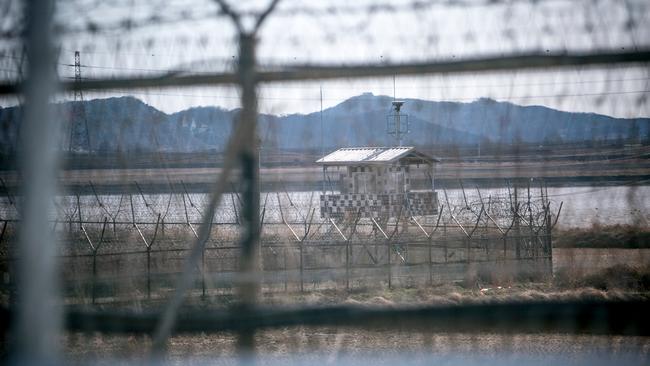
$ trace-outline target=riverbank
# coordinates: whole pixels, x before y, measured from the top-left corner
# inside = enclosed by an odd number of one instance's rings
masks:
[[[496,188],[516,183],[523,187],[529,184],[537,190],[542,181],[545,186],[554,187],[605,186],[625,185],[630,186],[650,184],[650,165],[647,169],[621,170],[582,170],[569,172],[540,164],[535,168],[506,164],[489,164],[479,168],[470,163],[453,166],[440,165],[435,172],[435,188],[455,189],[460,187],[460,181],[466,188]],[[221,168],[176,168],[174,169],[99,169],[65,170],[59,172],[58,187],[67,194],[93,194],[92,184],[96,193],[105,194],[138,193],[137,184],[144,193],[165,193],[174,192],[205,193],[211,191],[221,172]],[[336,182],[324,182],[320,167],[283,167],[281,168],[261,168],[260,173],[260,185],[263,192],[285,191],[289,192],[302,191],[319,191],[324,188],[337,190]],[[15,171],[0,171],[0,196],[19,194],[22,182],[19,173]],[[416,189],[429,188],[431,183],[424,173],[414,169],[412,173],[411,188]],[[232,174],[230,189],[237,186],[237,171]]]
[[[559,229],[554,231],[554,242],[553,244],[555,248],[620,248],[633,249],[650,248],[650,228],[646,226],[628,225],[605,225],[598,224],[585,228],[573,228]]]

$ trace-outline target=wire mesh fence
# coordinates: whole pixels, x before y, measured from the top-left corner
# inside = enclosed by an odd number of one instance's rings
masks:
[[[443,283],[466,280],[480,281],[478,277],[468,278],[469,266],[476,273],[492,273],[496,276],[540,278],[551,275],[552,228],[558,221],[561,207],[553,213],[542,183],[536,197],[529,196],[531,190],[491,190],[483,203],[481,192],[451,191],[437,216],[408,216],[379,220],[360,218],[331,220],[315,214],[319,200],[316,192],[267,192],[262,194],[260,242],[263,274],[260,280],[270,290],[304,290],[305,286],[322,289],[334,286],[347,289],[379,283],[408,285]],[[201,224],[200,213],[204,210],[206,194],[193,193],[144,194],[139,184],[134,183],[134,193],[115,195],[98,195],[94,183],[88,182],[92,195],[57,196],[51,221],[52,233],[61,237],[59,256],[68,302],[104,299],[119,302],[145,295],[150,299],[153,294],[169,292],[173,287],[173,280],[182,270],[182,262],[197,234],[196,227]],[[201,296],[224,289],[232,289],[238,267],[239,246],[232,245],[240,231],[241,197],[232,191],[217,210],[195,278],[194,291],[201,289]],[[21,202],[4,202],[2,248],[15,246]],[[5,261],[16,261],[13,256],[7,255]]]
[[[572,283],[588,280],[556,270],[580,266],[582,255],[552,246],[562,227],[619,222],[634,227],[637,242],[647,226],[648,147],[650,132],[648,113],[650,6],[643,1],[377,1],[342,2],[182,0],[169,1],[13,1],[0,5],[0,184],[3,346],[19,361],[44,363],[59,355],[53,339],[64,333],[63,346],[73,358],[84,353],[89,332],[102,332],[91,342],[105,342],[108,355],[118,357],[125,333],[148,335],[129,342],[145,348],[137,357],[192,358],[217,345],[229,345],[229,356],[296,354],[300,363],[321,362],[321,355],[303,359],[305,344],[337,353],[325,361],[347,361],[340,353],[366,347],[352,340],[365,337],[370,349],[394,343],[400,361],[412,343],[427,351],[448,349],[463,356],[498,342],[496,357],[523,351],[534,362],[526,343],[571,344],[570,356],[583,350],[620,351],[618,361],[632,363],[647,361],[647,291],[638,268],[649,265],[643,248],[619,260],[639,266],[605,275],[625,282],[634,291],[567,294],[552,286],[560,277]],[[442,159],[432,176],[415,178],[410,184],[432,190],[438,202],[437,214],[363,217],[352,212],[335,219],[321,213],[321,193],[341,193],[314,168],[314,160],[341,146],[394,146],[385,119],[397,97],[404,100],[409,123],[402,141]],[[527,285],[513,297],[499,297],[507,289]],[[389,307],[367,308],[364,296]],[[593,353],[583,352],[583,364],[598,360]],[[436,292],[454,283],[464,283],[448,292]],[[480,296],[498,293],[486,304]],[[599,190],[616,190],[616,194],[598,195]],[[297,306],[312,301],[325,307]],[[473,362],[461,357],[452,362]]]

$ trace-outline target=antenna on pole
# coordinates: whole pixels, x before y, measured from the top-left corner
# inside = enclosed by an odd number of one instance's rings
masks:
[[[68,152],[81,152],[83,151],[90,152],[90,146],[89,133],[85,110],[83,95],[82,91],[75,89],[74,93],[74,97],[71,109],[70,122],[70,129],[68,145]],[[82,79],[81,74],[80,51],[75,51],[74,60],[74,79],[75,83],[79,83]]]
[[[394,136],[395,139],[397,140],[398,146],[402,146],[402,139],[403,135],[410,134],[408,114],[401,114],[401,108],[405,102],[396,99],[396,76],[394,73],[393,78],[393,85],[394,93],[393,97],[392,106],[393,110],[387,117],[387,133]]]
[[[401,108],[405,102],[403,101],[393,100],[392,103],[393,110],[387,117],[387,133],[394,136],[397,141],[398,146],[402,146],[402,139],[403,135],[410,133],[409,125],[409,121],[408,114],[401,113]]]

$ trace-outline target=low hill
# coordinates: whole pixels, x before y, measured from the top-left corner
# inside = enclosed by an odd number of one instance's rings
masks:
[[[466,146],[481,142],[497,144],[548,144],[617,141],[645,143],[650,139],[650,118],[625,119],[590,113],[565,112],[541,106],[524,106],[487,99],[481,99],[468,103],[430,101],[407,98],[402,112],[409,115],[411,133],[405,137],[403,144],[419,146],[451,145]],[[91,150],[103,152],[138,151],[183,152],[219,151],[224,148],[239,110],[227,110],[217,107],[197,107],[170,114],[166,114],[132,97],[119,97],[81,102],[88,126]],[[390,145],[395,143],[386,133],[386,117],[390,112],[392,98],[367,93],[349,99],[323,111],[323,143],[326,149],[345,146]],[[321,117],[319,112],[308,114],[296,114],[281,116],[261,114],[260,119],[260,133],[264,147],[285,150],[313,149],[321,145]],[[0,108],[0,153],[9,155],[17,151],[21,107]],[[62,120],[70,121],[73,101],[56,105]]]

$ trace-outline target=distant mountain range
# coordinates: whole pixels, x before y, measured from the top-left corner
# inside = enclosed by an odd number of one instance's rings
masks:
[[[410,132],[404,139],[403,144],[419,146],[448,145],[472,145],[480,142],[506,144],[526,143],[531,144],[547,144],[598,141],[648,142],[650,138],[650,118],[621,119],[598,114],[564,112],[541,106],[524,106],[487,99],[481,99],[468,103],[427,101],[407,98],[401,112],[409,114]],[[227,110],[217,107],[197,107],[170,114],[166,114],[132,97],[120,97],[82,101],[88,126],[91,149],[104,152],[132,151],[194,152],[224,149],[239,110]],[[386,133],[386,117],[391,111],[391,98],[367,93],[349,99],[322,112],[324,148],[377,145],[391,145],[395,143]],[[260,114],[260,134],[264,147],[290,150],[315,149],[321,146],[321,112],[281,116]],[[21,111],[20,107],[0,108],[0,153],[9,154],[16,152]],[[58,112],[68,120],[73,102],[58,104]]]

